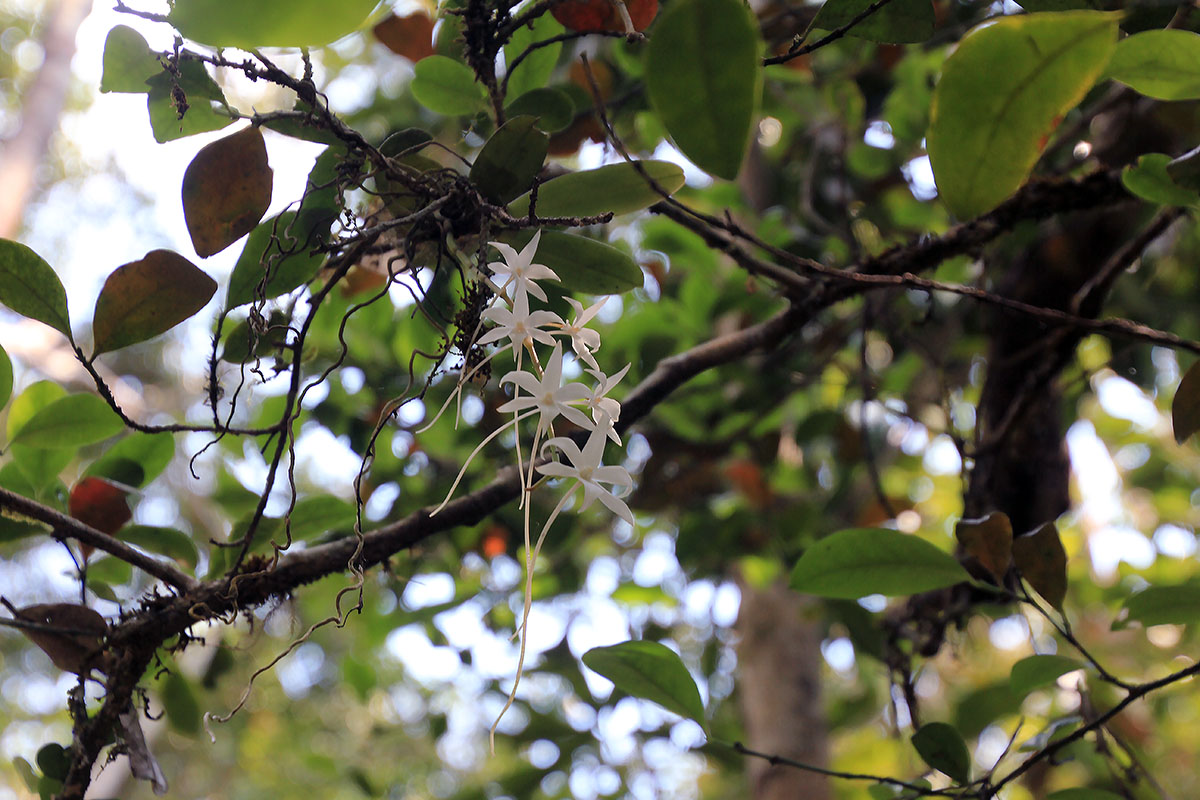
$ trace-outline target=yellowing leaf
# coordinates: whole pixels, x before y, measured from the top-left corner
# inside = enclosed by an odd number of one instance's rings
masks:
[[[121,348],[159,335],[195,314],[205,306],[216,290],[216,282],[180,255],[168,250],[154,250],[141,260],[119,267],[107,279],[96,302],[93,325],[95,342],[94,355]]]
[[[1031,533],[1015,537],[1012,542],[1012,549],[1014,562],[1021,575],[1035,591],[1054,607],[1061,610],[1067,587],[1066,563],[1067,557],[1054,523],[1045,523]]]
[[[1002,583],[1012,559],[1012,545],[1013,537],[1011,523],[1007,515],[1001,512],[993,512],[980,519],[963,519],[958,522],[955,530],[956,536],[965,554],[974,558],[991,574],[998,584]]]
[[[1013,193],[1026,179],[1044,147],[1046,138],[1062,115],[1078,103],[1099,77],[1114,49],[1120,16],[1112,13],[1077,11],[1004,17],[986,22],[969,33],[946,61],[933,98],[927,148],[942,200],[959,218],[970,218],[989,210]]]
[[[1184,375],[1174,396],[1171,410],[1174,435],[1177,442],[1181,444],[1200,428],[1200,360],[1191,366]]]
[[[255,127],[249,127],[203,147],[189,165],[183,178],[182,197],[185,220],[197,254],[204,258],[219,252],[254,229],[265,213],[271,201],[273,173],[268,163],[266,150],[261,131]]]

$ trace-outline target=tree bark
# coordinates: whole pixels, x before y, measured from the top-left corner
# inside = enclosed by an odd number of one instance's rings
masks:
[[[15,134],[2,143],[0,154],[0,237],[13,238],[20,228],[25,208],[33,194],[38,170],[48,150],[50,140],[57,127],[70,83],[70,64],[75,51],[75,38],[80,26],[91,10],[93,0],[60,0],[48,10],[42,41],[44,60],[32,84],[25,93],[20,124]]]

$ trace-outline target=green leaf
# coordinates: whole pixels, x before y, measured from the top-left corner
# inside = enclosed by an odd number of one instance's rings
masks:
[[[353,504],[331,495],[315,495],[298,501],[290,516],[291,533],[294,540],[309,540],[327,533],[351,531],[357,520],[357,512]]]
[[[574,120],[575,108],[571,97],[562,90],[550,88],[538,88],[520,95],[506,107],[505,112],[508,117],[527,115],[538,118],[538,127],[550,133],[554,133],[566,129]]]
[[[175,731],[189,735],[193,735],[199,732],[201,727],[201,712],[199,703],[189,682],[176,669],[167,673],[161,688],[162,703],[170,727]]]
[[[199,552],[195,543],[188,534],[175,528],[144,525],[128,525],[120,530],[118,535],[120,539],[153,553],[170,557],[190,568],[194,568],[198,562]]]
[[[1138,621],[1146,627],[1163,624],[1186,624],[1200,620],[1200,584],[1182,584],[1173,586],[1151,586],[1127,599],[1124,606],[1127,612],[1127,621]]]
[[[526,93],[546,86],[556,66],[562,47],[561,42],[539,48],[528,54],[506,78],[507,82],[506,97],[518,97]],[[522,26],[516,30],[504,50],[506,64],[511,65],[531,44],[549,39],[564,32],[562,25],[550,14],[543,14],[535,20],[532,26]]]
[[[1129,36],[1118,43],[1105,72],[1105,77],[1124,83],[1144,95],[1161,100],[1187,100],[1200,98],[1200,35],[1187,30],[1177,29],[1159,29],[1146,31]]]
[[[1168,162],[1165,168],[1168,177],[1178,186],[1191,191],[1200,191],[1200,146]]]
[[[898,44],[923,42],[932,35],[935,22],[934,8],[930,0],[894,0],[851,28],[847,35],[877,42]],[[872,4],[873,0],[828,0],[820,9],[813,24],[814,28],[829,30],[840,28],[849,23]]]
[[[69,447],[48,449],[15,443],[11,445],[10,452],[19,471],[34,489],[36,494],[40,495],[57,481],[61,472],[75,459],[77,448]]]
[[[287,211],[260,224],[251,233],[230,277],[225,306],[227,311],[260,298],[268,300],[291,291],[312,279],[323,262],[323,256],[311,254],[302,234],[293,223],[297,212]]]
[[[646,181],[633,163],[623,162],[593,169],[565,174],[539,186],[535,213],[540,217],[570,217],[599,215],[610,211],[617,215],[641,210],[663,199]],[[683,169],[671,162],[649,160],[637,162],[647,175],[669,193],[673,193],[684,185]],[[518,217],[528,215],[530,195],[526,194],[513,201],[509,206],[511,215]]]
[[[967,784],[970,780],[970,755],[962,737],[954,727],[946,723],[934,722],[922,726],[912,737],[911,741],[918,753],[929,766],[944,773],[960,784]]]
[[[652,701],[677,714],[695,721],[703,727],[705,723],[703,705],[695,683],[678,655],[660,643],[649,641],[627,641],[616,645],[594,648],[584,653],[582,659],[585,665],[613,682],[618,689],[632,696]]]
[[[38,750],[36,757],[37,765],[45,776],[61,781],[65,779],[70,767],[70,757],[66,749],[58,743],[49,743]]]
[[[1122,796],[1107,790],[1082,787],[1077,787],[1056,791],[1046,796],[1046,800],[1124,800]]]
[[[134,29],[124,25],[118,25],[109,31],[105,41],[103,57],[103,70],[99,92],[146,93],[150,90],[146,81],[163,70],[157,56],[150,48],[144,37]]]
[[[199,312],[209,301],[218,287],[215,281],[180,255],[168,250],[154,250],[138,261],[120,267],[108,277],[97,300],[93,318],[94,356],[143,341],[159,335]]]
[[[107,448],[101,457],[91,464],[84,475],[107,478],[138,488],[145,486],[160,474],[169,464],[175,453],[174,437],[168,432],[154,433],[134,432]]]
[[[1078,11],[1005,17],[982,24],[962,39],[954,53],[947,59],[933,98],[927,148],[943,202],[952,212],[965,219],[986,212],[1008,197],[1025,181],[1059,118],[1082,99],[1102,71],[1114,48],[1120,15],[1098,12]]]
[[[179,62],[177,76],[163,70],[148,80],[147,108],[154,138],[160,143],[192,135],[221,129],[235,122],[220,88],[209,76],[202,63],[188,60]],[[186,107],[180,106],[181,97]],[[177,98],[176,90],[183,94]]]
[[[61,332],[73,342],[64,287],[52,268],[32,250],[23,244],[5,239],[0,239],[0,302],[19,314],[44,323]]]
[[[854,599],[871,594],[906,595],[944,587],[970,580],[970,576],[954,558],[919,537],[886,529],[863,528],[843,530],[820,539],[806,550],[791,573],[791,588],[804,593],[833,598]]]
[[[1076,659],[1059,655],[1035,655],[1023,659],[1014,664],[1010,673],[1010,685],[1014,693],[1023,696],[1036,689],[1054,684],[1057,679],[1064,674],[1083,668],[1084,664]]]
[[[0,410],[6,404],[11,396],[13,385],[13,370],[11,361],[7,353],[1,345],[0,348]]]
[[[475,74],[466,64],[441,55],[427,56],[414,65],[414,77],[409,86],[415,99],[428,109],[444,115],[453,116],[473,114],[485,108],[485,88],[475,80]]]
[[[1200,193],[1182,187],[1175,182],[1168,173],[1168,165],[1171,161],[1170,156],[1160,153],[1150,153],[1140,157],[1135,165],[1126,166],[1122,173],[1122,183],[1130,193],[1150,202],[1172,206],[1186,206],[1200,203]]]
[[[542,234],[538,249],[536,261],[549,267],[557,274],[563,286],[572,291],[588,294],[616,294],[643,286],[643,272],[627,253],[606,243],[574,234],[545,230]],[[500,239],[521,250],[533,235],[530,231],[502,235]]]
[[[38,410],[12,437],[12,442],[40,448],[75,448],[107,439],[123,430],[124,423],[102,398],[96,395],[80,393],[63,397]]]
[[[6,433],[7,437],[10,441],[20,429],[41,410],[66,394],[66,390],[52,381],[44,380],[30,385],[14,400],[7,416],[6,425]]]
[[[759,52],[760,37],[754,16],[742,0],[683,0],[669,5],[656,22],[646,57],[646,87],[649,98],[676,146],[699,167],[721,178],[732,179],[737,175],[751,135],[762,85],[762,68]]]
[[[187,39],[214,47],[233,47],[249,50],[265,47],[312,47],[323,46],[357,30],[365,23],[377,0],[252,0],[240,0],[236,4],[224,0],[176,0],[168,20]]]
[[[537,120],[531,116],[518,116],[509,120],[492,135],[481,150],[471,168],[469,176],[485,197],[495,203],[504,204],[529,189],[544,163],[549,144],[549,135],[537,127]]]
[[[1181,444],[1200,429],[1200,361],[1196,361],[1186,372],[1180,382],[1172,401],[1171,415],[1174,434],[1176,442]]]

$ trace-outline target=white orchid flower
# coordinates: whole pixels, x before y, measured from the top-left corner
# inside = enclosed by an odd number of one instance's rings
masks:
[[[513,413],[535,408],[539,412],[538,431],[546,430],[557,416],[561,416],[586,429],[593,428],[593,423],[584,413],[574,406],[588,401],[591,393],[583,384],[576,382],[562,383],[562,344],[557,342],[540,379],[531,373],[523,370],[514,370],[503,376],[500,383],[512,383],[527,394],[520,394],[499,407],[500,413]]]
[[[607,296],[585,309],[580,302],[572,298],[564,298],[575,309],[575,316],[571,323],[562,325],[560,333],[571,337],[573,350],[581,360],[594,369],[599,369],[592,353],[600,347],[601,341],[599,333],[585,327],[609,299]]]
[[[514,356],[519,359],[522,348],[532,348],[533,343],[554,344],[553,336],[543,328],[550,326],[560,327],[563,320],[555,313],[544,310],[530,311],[527,294],[518,291],[511,310],[503,305],[488,308],[481,314],[482,318],[495,323],[496,327],[489,331],[478,340],[477,344],[484,345],[508,338],[514,351]]]
[[[586,406],[590,411],[596,427],[606,427],[608,435],[616,444],[621,445],[621,440],[614,427],[620,416],[621,407],[618,401],[606,395],[621,381],[631,367],[631,362],[613,376],[609,376],[598,369],[585,370],[596,379],[597,383],[587,400]]]
[[[533,262],[540,240],[541,231],[539,229],[519,254],[513,247],[501,242],[489,242],[490,246],[498,250],[502,254],[504,261],[489,262],[488,266],[496,279],[504,278],[500,286],[501,293],[505,293],[510,283],[514,288],[512,299],[515,303],[518,296],[529,293],[546,303],[547,297],[544,290],[534,281],[545,278],[559,280],[557,274],[547,266]]]
[[[605,426],[598,426],[591,432],[582,452],[572,439],[565,437],[555,437],[544,443],[543,454],[547,448],[557,449],[567,457],[571,465],[555,462],[537,466],[539,472],[550,477],[574,479],[583,488],[584,496],[579,511],[586,510],[596,499],[622,519],[631,525],[635,524],[631,511],[622,499],[632,490],[633,483],[628,471],[620,466],[602,464],[603,453],[608,434]],[[616,496],[600,484],[624,487]]]

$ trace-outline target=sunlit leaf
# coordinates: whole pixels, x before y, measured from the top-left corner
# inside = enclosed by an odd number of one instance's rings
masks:
[[[980,519],[963,519],[956,524],[955,531],[956,537],[965,554],[974,558],[989,572],[998,584],[1002,583],[1012,561],[1012,548],[1013,534],[1010,521],[1007,515],[1002,512],[993,512]]]
[[[1078,11],[993,18],[968,33],[945,63],[933,97],[927,148],[942,200],[957,216],[968,219],[991,209],[1014,192],[1025,181],[1059,118],[1082,99],[1101,73],[1115,46],[1120,15],[1098,12]]]
[[[1060,655],[1044,654],[1027,657],[1014,664],[1010,673],[1010,685],[1015,693],[1023,696],[1036,689],[1051,685],[1062,675],[1084,667],[1083,663],[1076,659]]]
[[[475,79],[475,74],[465,63],[440,55],[435,55],[423,59],[414,66],[414,76],[410,88],[414,98],[425,107],[438,113],[451,116],[473,114],[485,107],[485,90]]]
[[[185,221],[197,254],[204,258],[219,252],[251,231],[261,220],[271,201],[273,172],[268,163],[267,154],[261,131],[256,127],[248,127],[203,147],[189,165],[185,173],[182,186],[182,198]]]
[[[85,474],[111,479],[136,488],[144,486],[161,474],[175,454],[175,439],[169,432],[155,433],[133,432],[106,449],[104,453],[86,469]]]
[[[531,26],[523,26],[517,29],[504,49],[505,60],[509,70],[506,97],[515,98],[533,90],[546,87],[557,63],[562,46],[559,42],[533,50],[512,69],[511,65],[533,43],[547,40],[562,33],[564,29],[551,14],[544,14],[535,20]]]
[[[44,323],[61,332],[73,341],[70,325],[65,289],[52,268],[32,250],[23,244],[5,239],[0,239],[0,303],[21,315]]]
[[[847,35],[883,43],[913,43],[925,41],[932,35],[935,21],[933,5],[929,0],[894,0],[851,28]],[[814,28],[829,30],[838,29],[849,23],[872,4],[872,0],[830,0],[821,7],[813,24]]]
[[[13,401],[6,418],[6,434],[9,440],[31,419],[41,410],[55,401],[66,395],[66,390],[52,381],[45,380],[35,382],[24,389]]]
[[[313,278],[323,261],[323,256],[312,254],[295,222],[297,212],[287,211],[260,224],[252,231],[230,277],[225,308],[232,309],[259,299],[268,300],[291,291]]]
[[[144,37],[134,29],[124,25],[117,25],[109,31],[105,41],[103,57],[103,70],[100,86],[100,92],[139,93],[148,93],[150,88],[146,81],[163,70],[157,56],[150,48]]]
[[[1055,608],[1062,610],[1067,590],[1067,556],[1056,527],[1053,523],[1044,523],[1032,532],[1014,538],[1012,545],[1014,562],[1021,575],[1031,587]]]
[[[1191,31],[1173,28],[1144,31],[1125,38],[1118,43],[1104,75],[1125,84],[1142,94],[1161,100],[1175,101],[1200,98],[1200,35]]]
[[[563,286],[572,291],[590,294],[616,294],[643,286],[643,271],[627,253],[609,244],[575,234],[545,230],[542,234],[537,253],[536,261],[547,266],[556,272]],[[520,249],[529,241],[533,233],[523,232],[503,235],[502,240]]]
[[[953,585],[971,578],[953,557],[919,537],[887,529],[862,528],[845,530],[826,536],[807,548],[793,570],[790,585],[799,592],[833,598],[854,599],[871,594],[898,595],[912,594]]]
[[[583,662],[591,669],[612,681],[618,689],[632,696],[652,701],[675,713],[705,725],[703,705],[696,684],[678,655],[660,643],[649,641],[628,641],[615,645],[590,649],[582,656]]]
[[[918,753],[929,766],[944,773],[960,784],[970,783],[970,754],[960,733],[951,725],[939,721],[923,725],[912,737],[911,741]]]
[[[535,212],[540,217],[566,217],[599,215],[610,211],[616,214],[630,213],[650,206],[664,198],[641,175],[640,168],[669,195],[684,185],[684,173],[678,165],[663,161],[640,161],[637,165],[625,162],[562,175],[539,186]],[[528,214],[530,197],[526,193],[509,204],[511,214],[519,217]]]
[[[531,116],[518,116],[509,120],[492,135],[478,154],[469,174],[470,179],[477,185],[484,196],[494,203],[503,204],[528,190],[544,163],[548,147],[549,135],[537,127],[537,120]]]
[[[1146,627],[1163,624],[1186,624],[1200,620],[1200,584],[1181,584],[1173,586],[1150,586],[1127,599],[1124,605],[1127,615],[1127,620],[1139,622]]]
[[[762,68],[759,53],[760,36],[754,16],[742,0],[682,0],[669,5],[656,24],[647,52],[646,71],[647,95],[677,147],[699,167],[721,178],[732,179],[737,175],[750,138],[762,83]]]
[[[140,260],[120,267],[108,276],[97,300],[93,318],[94,356],[155,337],[194,315],[206,305],[216,290],[217,282],[180,255],[168,250],[153,250]]]
[[[226,0],[176,0],[168,19],[185,38],[214,47],[233,47],[249,50],[264,47],[312,47],[325,45],[355,31],[365,23],[378,0],[340,0],[332,3],[327,0],[241,0],[233,4]]]
[[[0,348],[0,410],[6,404],[11,396],[13,385],[13,370],[11,361],[7,353],[1,345]]]
[[[1139,157],[1136,164],[1126,166],[1122,173],[1122,183],[1129,192],[1149,202],[1173,206],[1186,206],[1200,203],[1200,193],[1182,187],[1173,180],[1167,171],[1168,165],[1171,161],[1170,156],[1160,153],[1150,153]]]
[[[1180,382],[1173,399],[1171,412],[1174,435],[1177,442],[1181,444],[1200,429],[1200,360],[1187,370]]]
[[[12,442],[34,447],[49,448],[75,448],[107,439],[123,430],[124,423],[101,397],[83,393],[65,396],[40,409],[13,435]]]
[[[234,120],[227,106],[223,93],[199,61],[180,61],[176,72],[161,71],[148,80],[150,90],[147,96],[147,107],[154,138],[161,143],[196,134],[218,130],[232,124]]]

